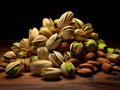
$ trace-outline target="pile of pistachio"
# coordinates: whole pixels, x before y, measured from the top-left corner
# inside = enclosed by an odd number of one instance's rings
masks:
[[[45,79],[57,79],[61,77],[59,76],[65,76],[63,77],[71,78],[75,77],[76,74],[82,76],[89,76],[93,75],[99,71],[102,71],[106,73],[112,73],[112,71],[120,71],[120,50],[117,48],[113,48],[108,46],[104,40],[99,37],[98,33],[95,32],[91,23],[84,23],[79,19],[74,17],[74,13],[71,11],[67,11],[61,15],[59,19],[52,20],[51,18],[43,18],[42,22],[42,26],[38,30],[35,26],[31,29],[29,29],[29,33],[27,38],[23,38],[19,41],[13,43],[13,46],[11,46],[11,50],[6,52],[3,56],[3,60],[0,64],[1,71],[5,71],[7,77],[14,77],[23,73],[24,72],[30,72],[41,77]]]

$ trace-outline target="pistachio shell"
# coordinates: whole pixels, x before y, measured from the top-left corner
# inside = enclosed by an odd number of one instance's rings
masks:
[[[6,51],[8,52],[5,52],[3,56],[4,56],[5,59],[13,59],[17,57],[15,53],[16,52],[10,51]]]
[[[40,47],[45,46],[46,40],[47,42],[47,37],[46,37],[42,35],[39,35],[37,36],[33,39],[32,44],[33,46],[38,47],[39,46]]]
[[[30,43],[28,38],[22,38],[24,39],[20,40],[20,48],[28,49],[30,47]]]
[[[48,27],[49,28],[53,27],[54,29],[54,23],[52,19],[50,18],[43,18],[43,19],[42,23],[43,27]]]
[[[73,18],[73,21],[71,22],[73,22],[76,29],[81,29],[82,28],[84,24],[81,20],[77,18]]]
[[[30,70],[33,74],[40,75],[41,73],[41,69],[44,68],[49,67],[53,67],[53,63],[51,61],[45,60],[37,60],[39,61],[34,61],[34,62],[30,64]]]
[[[53,34],[46,42],[46,47],[50,50],[52,50],[56,48],[61,44],[62,40],[61,37],[60,39],[57,33]]]
[[[53,51],[53,53],[50,53],[49,56],[49,60],[53,63],[55,67],[60,67],[62,63],[64,60],[64,58],[61,53],[57,51]]]
[[[53,34],[49,28],[47,27],[41,27],[39,31],[40,34],[43,35],[48,38]]]
[[[74,16],[74,13],[71,11],[67,11],[61,15],[58,21],[57,26],[57,27],[61,28],[70,24]]]
[[[65,62],[63,62],[61,66],[61,70],[63,75],[67,77],[73,77],[75,75],[76,69],[75,67],[71,62],[67,61]]]
[[[34,29],[29,29],[29,37],[28,35],[30,43],[32,42],[35,37],[39,35],[39,32],[37,28],[35,27],[32,28]]]
[[[45,68],[41,69],[41,76],[45,78],[46,79],[56,79],[60,78],[61,73],[61,69],[59,68],[47,67],[49,68]]]
[[[49,50],[45,47],[38,47],[36,52],[37,52],[38,57],[41,59],[48,59],[49,54]]]
[[[66,62],[67,61],[71,58],[72,58],[72,53],[69,51],[65,51],[67,52],[64,52],[63,56]]]

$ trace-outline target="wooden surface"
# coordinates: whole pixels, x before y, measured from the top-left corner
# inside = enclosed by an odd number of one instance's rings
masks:
[[[69,79],[62,76],[61,75],[60,79],[52,81],[44,80],[40,77],[39,76],[35,76],[30,72],[25,72],[21,75],[20,76],[15,78],[9,79],[5,77],[5,73],[3,72],[1,72],[0,75],[0,90],[30,90],[28,89],[35,90],[120,90],[120,72],[114,72],[111,74],[106,74],[102,72],[99,72],[94,75],[91,77],[82,77],[78,75],[76,75],[74,79]],[[0,57],[2,57],[3,53],[9,50],[12,45],[12,43],[15,41],[2,41],[2,44],[0,44]],[[114,43],[113,47],[115,47],[119,48],[120,46],[120,45],[117,41],[117,43]]]

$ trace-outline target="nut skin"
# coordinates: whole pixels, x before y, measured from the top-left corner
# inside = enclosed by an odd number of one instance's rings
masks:
[[[101,57],[105,58],[106,56],[107,55],[103,52],[98,50],[97,52],[96,50],[97,57]]]
[[[110,73],[112,70],[112,65],[110,63],[106,63],[106,62],[102,64],[102,71],[106,73]]]
[[[97,55],[93,52],[90,52],[86,54],[84,58],[85,61],[91,60],[95,60],[96,56]]]
[[[93,70],[93,65],[88,63],[83,63],[81,64],[77,67],[82,68],[88,68],[92,70]]]
[[[110,61],[108,59],[100,57],[99,57],[95,59],[97,60],[96,61],[100,63],[101,64],[106,63],[104,62],[110,63]]]
[[[79,60],[75,58],[70,58],[68,61],[72,63],[75,67],[79,66],[82,62]]]

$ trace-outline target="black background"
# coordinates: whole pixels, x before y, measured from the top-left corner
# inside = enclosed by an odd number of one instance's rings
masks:
[[[105,39],[118,40],[120,41],[120,36],[119,31],[120,27],[119,16],[120,9],[119,8],[119,3],[114,0],[49,0],[29,1],[23,0],[25,1],[17,0],[13,1],[9,0],[11,1],[5,1],[0,3],[0,39],[21,39],[24,37],[28,37],[28,32],[30,28],[37,27],[38,29],[41,27],[42,19],[45,17],[54,19],[59,18],[65,11],[72,10],[75,15],[75,17],[80,19],[85,23],[90,23],[93,25],[94,31],[98,33],[100,37],[101,38]]]

